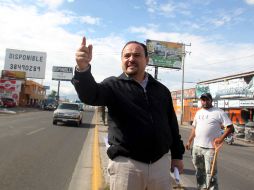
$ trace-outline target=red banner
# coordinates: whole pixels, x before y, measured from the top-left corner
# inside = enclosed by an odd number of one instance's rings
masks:
[[[2,89],[8,91],[15,91],[16,89],[16,80],[0,80],[0,89]]]

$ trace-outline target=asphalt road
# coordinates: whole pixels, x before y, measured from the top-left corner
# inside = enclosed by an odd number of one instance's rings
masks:
[[[254,158],[254,145],[239,141],[236,140],[233,145],[229,145],[225,143],[219,153],[218,158],[218,170],[219,188],[222,190],[242,190],[251,189],[254,185],[254,164],[253,166]],[[194,190],[196,186],[195,175],[195,171],[192,164],[191,158],[190,151],[186,151],[184,157],[185,173],[182,177],[189,190]],[[190,128],[185,127],[181,127],[181,133],[185,142],[186,142],[188,136],[190,132]]]
[[[40,111],[36,112],[32,112],[12,115],[0,115],[0,190],[68,190],[70,181],[84,143],[89,129],[92,127],[91,120],[92,113],[85,113],[85,115],[82,126],[80,128],[64,125],[56,126],[52,124],[52,112],[46,111]]]
[[[56,126],[52,124],[52,112],[46,111],[31,112],[13,115],[0,115],[0,190],[68,190],[72,177],[83,147],[83,153],[86,154],[84,150],[84,145],[90,130],[94,127],[91,123],[93,112],[85,112],[82,126],[80,128],[63,125]],[[224,145],[219,153],[218,161],[219,175],[219,185],[221,190],[240,190],[251,189],[254,185],[254,169],[253,165],[254,157],[254,145],[236,141],[234,145]],[[195,175],[195,171],[192,165],[190,151],[186,151],[184,158],[184,162],[185,168],[184,173],[181,177],[183,183],[188,190],[192,190],[196,189]],[[190,128],[185,126],[180,130],[185,143],[190,131]],[[89,177],[83,176],[82,179],[86,180],[90,181]]]

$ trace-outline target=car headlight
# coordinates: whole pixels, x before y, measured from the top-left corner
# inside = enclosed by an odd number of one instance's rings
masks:
[[[74,113],[76,114],[72,114],[72,117],[75,118],[79,118],[80,116],[81,115]]]
[[[59,114],[59,112],[55,112],[54,111],[53,116],[58,116]]]

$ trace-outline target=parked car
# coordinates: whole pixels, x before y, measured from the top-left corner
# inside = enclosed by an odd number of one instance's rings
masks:
[[[0,107],[3,107],[3,103],[0,97]]]
[[[10,98],[6,98],[2,97],[1,99],[1,103],[3,107],[15,107],[16,105],[16,101],[15,103],[14,99]]]
[[[81,106],[77,103],[60,103],[55,111],[54,110],[53,117],[53,124],[56,125],[57,125],[58,122],[69,123],[74,123],[77,125],[75,126],[80,126],[82,124],[83,112],[84,109],[80,107]]]
[[[54,104],[46,104],[48,105],[44,105],[43,108],[44,110],[53,111],[58,107]]]
[[[83,103],[78,103],[80,108],[80,109],[84,111],[85,109],[85,104]]]

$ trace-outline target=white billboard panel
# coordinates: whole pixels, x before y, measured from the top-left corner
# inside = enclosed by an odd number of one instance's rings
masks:
[[[71,81],[73,77],[73,68],[71,67],[63,67],[53,66],[52,75],[52,80],[58,80],[67,81]]]
[[[25,71],[26,73],[26,77],[29,78],[45,79],[46,57],[46,52],[28,51],[12,49],[6,49],[5,61],[4,70],[21,71]]]

